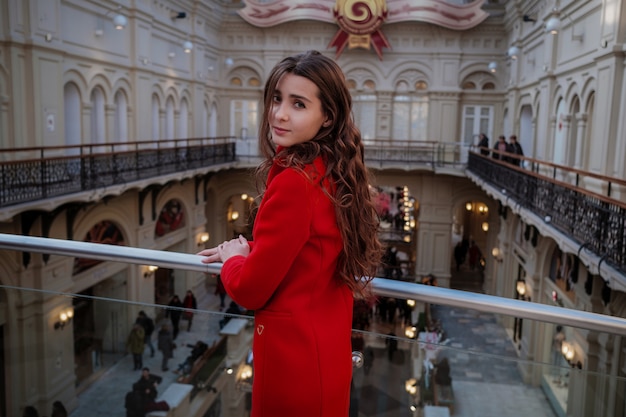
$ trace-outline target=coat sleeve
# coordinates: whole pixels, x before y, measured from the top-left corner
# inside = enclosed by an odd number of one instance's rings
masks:
[[[248,256],[235,256],[225,262],[222,269],[222,280],[229,295],[240,305],[251,310],[259,309],[265,305],[285,277],[300,252],[310,236],[311,219],[316,199],[322,198],[320,186],[312,182],[304,173],[291,169],[285,169],[269,183],[256,219],[254,229],[254,243]]]

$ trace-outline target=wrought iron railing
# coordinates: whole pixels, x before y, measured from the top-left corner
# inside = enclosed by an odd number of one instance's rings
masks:
[[[97,190],[116,185],[128,185],[132,182],[236,161],[244,165],[257,165],[261,158],[256,147],[252,146],[253,140],[240,141],[233,137],[220,137],[142,142],[134,142],[8,149],[0,151],[0,208],[88,191]],[[398,141],[372,141],[366,145],[365,158],[368,165],[378,168],[422,169],[433,170],[444,167],[454,167],[461,174],[464,167],[467,151],[466,147],[457,143]]]
[[[374,168],[387,169],[391,168],[435,170],[442,167],[465,168],[468,146],[460,143],[450,142],[418,141],[374,140],[366,142],[365,149],[365,160],[368,166]]]
[[[611,185],[618,183],[622,186],[626,183],[617,179],[610,179],[587,174],[603,182],[600,187],[608,191],[606,196],[578,187],[581,173],[567,168],[528,159],[528,170],[471,152],[468,159],[467,170],[506,195],[507,205],[518,205],[531,211],[555,228],[601,258],[601,262],[605,261],[621,272],[626,273],[626,203],[610,198]]]
[[[127,185],[136,181],[183,171],[192,170],[235,161],[235,145],[233,138],[224,137],[145,142],[118,143],[56,147],[10,149],[1,151],[0,176],[0,207],[4,207],[66,195],[99,189],[115,185]]]

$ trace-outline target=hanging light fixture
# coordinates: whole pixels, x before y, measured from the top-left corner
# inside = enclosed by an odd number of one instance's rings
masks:
[[[193,48],[193,43],[189,41],[185,41],[184,43],[183,41],[183,48],[185,53],[190,53]]]
[[[490,72],[495,73],[497,69],[497,63],[494,61],[493,61],[488,64],[488,68]]]

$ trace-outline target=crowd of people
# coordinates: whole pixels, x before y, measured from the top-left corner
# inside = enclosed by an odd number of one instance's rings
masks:
[[[495,159],[501,160],[512,164],[516,166],[520,166],[521,160],[518,156],[524,156],[522,147],[517,140],[517,135],[509,135],[509,142],[506,141],[506,137],[504,135],[500,135],[493,146],[493,150],[490,152],[489,138],[482,132],[479,136],[479,141],[477,145],[480,149],[480,154],[487,156],[491,153],[491,156]]]

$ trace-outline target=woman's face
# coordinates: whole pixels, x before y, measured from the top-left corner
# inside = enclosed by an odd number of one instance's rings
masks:
[[[287,73],[280,78],[272,99],[272,105],[269,115],[269,122],[271,129],[272,140],[277,146],[288,147],[297,144],[306,142],[313,139],[323,125],[327,127],[329,123],[323,111],[318,88],[313,82],[304,77]]]

